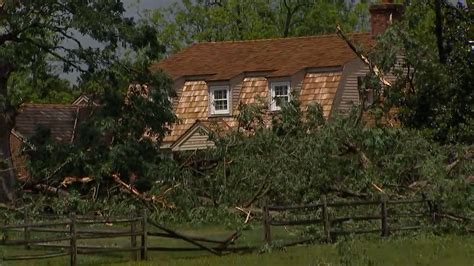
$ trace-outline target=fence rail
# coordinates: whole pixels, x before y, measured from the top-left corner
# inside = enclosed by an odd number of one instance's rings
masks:
[[[0,230],[4,236],[0,243],[0,245],[9,246],[25,245],[26,250],[36,247],[67,250],[62,252],[42,254],[9,256],[3,257],[3,261],[48,259],[57,257],[70,256],[70,265],[77,265],[77,254],[83,254],[110,252],[134,252],[134,258],[143,260],[147,258],[147,225],[148,223],[145,211],[139,217],[126,219],[122,218],[108,219],[96,219],[92,217],[78,216],[73,213],[68,217],[62,217],[61,221],[45,223],[31,223],[29,212],[25,212],[24,223],[11,225],[0,226]],[[118,237],[131,237],[131,247],[107,247],[78,245],[77,240],[115,238]],[[105,223],[120,224],[129,223],[131,228],[136,228],[137,223],[141,224],[139,230],[113,230],[81,229],[77,227],[80,225],[99,225]],[[63,236],[37,238],[35,239],[31,238],[31,233],[47,233],[60,234]],[[17,232],[23,232],[23,239],[9,240],[8,231]],[[142,240],[139,246],[132,240],[139,236]],[[53,217],[59,220],[60,217]],[[53,228],[55,227],[64,227],[62,228]]]
[[[424,199],[408,200],[387,200],[384,196],[377,200],[342,202],[330,202],[323,196],[318,204],[279,206],[268,206],[266,203],[262,210],[263,214],[264,241],[270,245],[272,242],[272,237],[271,226],[278,226],[316,225],[322,225],[322,237],[326,242],[331,242],[335,236],[339,235],[354,234],[379,233],[383,236],[389,236],[393,231],[416,230],[422,228],[419,226],[390,226],[390,222],[407,218],[429,218],[433,215],[431,209],[426,212],[415,212],[391,213],[394,209],[389,209],[389,207],[418,204],[425,204],[429,206],[428,201]],[[331,217],[330,210],[335,210],[347,207],[357,207],[359,206],[373,206],[379,209],[379,214],[374,214],[370,215],[364,214],[360,214],[342,217]],[[292,211],[305,210],[307,214],[312,214],[320,210],[320,218],[283,220],[277,220],[271,214]],[[332,226],[336,224],[341,224],[350,221],[354,222],[371,221],[376,221],[380,220],[380,228],[374,228],[344,229],[333,229]]]
[[[0,241],[0,246],[15,246],[24,245],[26,250],[40,247],[50,253],[31,255],[21,255],[2,257],[4,261],[45,259],[70,256],[70,265],[77,266],[77,255],[98,254],[114,252],[130,252],[132,260],[147,260],[149,251],[174,252],[204,251],[217,255],[226,254],[230,252],[237,252],[254,251],[260,247],[243,246],[239,247],[234,245],[236,239],[240,238],[241,232],[236,231],[224,239],[218,239],[202,236],[193,236],[180,233],[170,229],[148,218],[145,210],[131,217],[100,218],[87,216],[78,216],[72,213],[67,217],[53,216],[47,217],[55,221],[33,223],[29,214],[26,210],[24,223],[0,226],[0,232],[3,232],[3,237]],[[330,242],[339,235],[377,233],[385,237],[397,231],[419,230],[421,226],[396,223],[408,219],[430,219],[434,221],[441,216],[428,200],[387,200],[384,196],[377,200],[345,202],[330,202],[323,196],[318,203],[305,205],[271,206],[266,202],[263,207],[263,224],[264,242],[272,244],[272,227],[288,226],[319,225],[321,230],[319,235],[286,243],[284,247],[307,243],[320,239]],[[98,246],[78,244],[79,240],[119,238],[131,238],[128,246]],[[155,246],[149,243],[149,237],[155,237],[177,239],[192,245],[192,247],[175,247]],[[351,206],[354,210],[363,209],[378,213],[355,213],[351,215],[334,215]],[[291,218],[277,218],[278,213],[304,212],[306,217],[299,219]],[[351,229],[342,227],[349,222],[359,223],[364,222],[364,227]],[[105,229],[90,228],[91,225],[121,225],[120,229],[111,228]],[[8,232],[15,232],[18,239],[10,239]],[[402,206],[406,207],[415,206],[408,210],[399,211]],[[50,234],[41,238],[32,236],[39,234]],[[458,219],[469,219],[462,217],[454,217]],[[380,225],[374,225],[378,220]]]
[[[61,252],[30,255],[3,256],[3,261],[47,259],[66,256],[70,256],[70,265],[77,266],[77,254],[94,254],[116,252],[131,252],[132,260],[148,260],[148,251],[206,251],[219,256],[225,252],[235,252],[249,249],[249,247],[230,247],[241,234],[237,231],[225,239],[213,239],[202,236],[188,236],[167,228],[148,218],[144,210],[139,215],[132,218],[98,218],[83,216],[77,216],[73,213],[68,217],[53,216],[58,221],[46,223],[30,223],[29,213],[25,212],[24,223],[0,226],[0,232],[3,232],[3,237],[0,241],[0,246],[12,246],[25,245],[25,249],[38,248],[60,250]],[[83,240],[117,238],[130,237],[130,246],[110,247],[86,245],[78,245],[77,240]],[[160,247],[149,245],[148,237],[172,238],[184,241],[193,245],[193,247]],[[102,224],[114,225],[119,224],[128,224],[129,228],[113,229],[105,229],[83,228],[85,226],[98,225]],[[37,238],[32,238],[32,233],[60,234],[61,236]],[[18,234],[23,234],[23,239],[9,239],[8,232],[14,232]],[[204,244],[212,244],[217,246],[211,247]],[[149,231],[149,226],[155,229]]]

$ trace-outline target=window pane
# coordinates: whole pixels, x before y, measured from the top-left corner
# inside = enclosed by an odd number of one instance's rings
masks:
[[[217,100],[223,99],[227,99],[227,90],[215,90],[214,93],[214,99]]]
[[[227,110],[228,108],[227,100],[215,100],[214,103],[214,107],[216,111],[223,110]]]
[[[274,87],[275,95],[276,96],[284,96],[288,95],[288,87],[286,86],[276,86]]]

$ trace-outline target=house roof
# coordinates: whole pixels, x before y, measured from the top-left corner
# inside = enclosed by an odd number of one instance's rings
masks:
[[[17,116],[14,130],[18,132],[24,137],[28,138],[34,135],[36,130],[37,126],[42,125],[51,130],[51,137],[57,141],[66,142],[72,142],[75,133],[75,129],[77,125],[77,120],[79,116],[80,107],[75,105],[49,104],[23,104],[20,108]]]
[[[161,69],[167,73],[174,79],[189,76],[205,76],[206,81],[228,80],[240,74],[248,72],[268,72],[267,77],[278,77],[292,75],[303,69],[332,66],[340,66],[357,57],[343,39],[336,34],[315,36],[273,39],[198,43],[184,49],[153,65],[152,69]],[[371,46],[374,42],[370,33],[347,34],[355,43],[366,47]]]

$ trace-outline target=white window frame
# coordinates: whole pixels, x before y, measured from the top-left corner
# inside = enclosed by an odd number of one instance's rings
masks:
[[[291,101],[291,82],[289,81],[279,81],[277,82],[270,82],[270,93],[271,97],[270,108],[271,111],[277,111],[281,110],[281,107],[277,105],[277,102],[275,98],[276,96],[275,91],[275,87],[280,86],[287,86],[288,90],[287,89],[288,102]]]
[[[226,85],[216,85],[214,86],[210,86],[209,89],[209,106],[210,114],[213,115],[225,115],[230,114],[230,107],[231,103],[230,98],[231,97],[230,92],[230,86]],[[214,99],[215,101],[214,96],[216,91],[222,91],[220,90],[224,90],[226,91],[227,103],[227,109],[223,110],[215,110]]]

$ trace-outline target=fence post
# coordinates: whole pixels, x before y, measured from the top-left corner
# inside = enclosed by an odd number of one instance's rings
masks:
[[[271,236],[271,219],[268,207],[268,199],[265,199],[264,205],[263,208],[263,219],[264,239],[267,244],[271,244],[272,239]]]
[[[322,194],[321,199],[323,205],[322,208],[323,224],[324,238],[328,243],[331,242],[330,225],[329,215],[327,205],[327,200],[325,195],[323,195]]]
[[[76,266],[77,264],[77,235],[76,220],[76,216],[75,212],[72,212],[70,215],[70,238],[71,236],[70,245],[70,265],[72,266]]]
[[[381,206],[381,235],[385,237],[389,236],[388,217],[387,204],[387,200],[385,196],[383,195],[382,194],[380,198]]]
[[[148,260],[148,254],[147,250],[148,240],[147,235],[148,237],[147,228],[147,224],[148,222],[146,209],[143,209],[141,212],[142,219],[141,224],[141,229],[142,233],[141,238],[141,260]]]
[[[0,243],[8,241],[9,238],[8,231],[6,228],[3,228],[2,233],[3,235],[1,239],[0,238]],[[7,224],[6,219],[3,224],[5,227]]]
[[[136,221],[132,221],[130,225],[131,229],[131,246],[132,248],[136,248],[137,246],[137,242],[136,225],[137,225]],[[138,256],[139,252],[138,250],[133,250],[132,253],[132,258],[135,262],[136,261],[138,260]],[[133,214],[131,217],[132,220],[133,216]]]
[[[25,208],[24,215],[24,222],[26,226],[25,225],[24,232],[24,240],[26,244],[25,245],[25,249],[29,250],[30,248],[31,250],[31,245],[29,244],[30,238],[30,229],[28,225],[30,224],[30,220],[28,208]]]
[[[432,200],[427,200],[428,205],[429,209],[430,216],[432,224],[436,224],[438,221],[437,213],[438,211],[438,207],[436,203]]]

